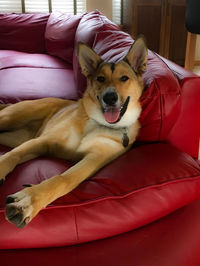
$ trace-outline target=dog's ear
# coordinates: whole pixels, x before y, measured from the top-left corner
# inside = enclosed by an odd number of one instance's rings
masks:
[[[125,58],[125,59],[137,74],[141,75],[146,69],[147,61],[147,48],[146,43],[143,37],[140,37],[134,42]]]
[[[83,74],[87,77],[93,74],[102,60],[101,59],[90,47],[82,43],[79,43],[78,46],[78,57],[79,61],[82,71]]]

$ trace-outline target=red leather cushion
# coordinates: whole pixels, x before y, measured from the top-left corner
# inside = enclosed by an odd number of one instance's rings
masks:
[[[27,266],[27,261],[29,266],[45,266],[43,265],[53,266],[57,265],[62,266],[66,266],[66,257],[67,259],[67,265],[72,266],[134,266],[132,265],[141,266],[200,266],[200,254],[199,250],[200,236],[200,214],[199,210],[200,206],[200,199],[197,200],[167,216],[137,230],[106,239],[89,243],[57,248],[51,248],[20,250],[0,250],[1,266],[8,266],[8,261],[10,266]]]
[[[145,87],[141,98],[142,112],[140,119],[141,125],[142,126],[137,139],[140,141],[156,141],[165,140],[175,123],[180,112],[180,86],[177,79],[168,67],[156,54],[149,50],[148,53],[148,62],[147,69],[143,76]],[[133,40],[129,34],[119,31],[102,31],[97,34],[92,48],[100,55],[103,60],[111,62],[118,62],[124,58],[133,43]]]
[[[105,30],[100,32],[96,34],[94,42],[92,47],[99,56],[104,60],[110,62],[115,62],[115,63],[120,61],[123,60],[134,41],[133,40],[130,35],[124,32],[120,31]]]
[[[24,52],[37,53],[45,53],[45,41],[44,36],[46,25],[49,15],[47,14],[0,14],[0,49],[15,50]]]
[[[48,54],[52,55],[57,56],[71,64],[72,64],[73,58],[74,42],[76,30],[80,20],[82,16],[78,15],[72,15],[64,13],[58,12],[53,12],[49,17],[47,24],[45,35],[46,51],[47,49]]]
[[[53,175],[59,174],[68,168],[71,165],[63,160],[43,159],[43,158],[30,161],[17,167],[7,178],[6,182],[0,189],[0,225],[1,231],[0,244],[0,248],[4,249],[13,248],[25,248],[69,245],[93,240],[107,237],[128,231],[139,227],[149,223],[177,209],[200,196],[200,167],[198,163],[188,155],[180,151],[168,144],[157,143],[138,147],[133,149],[110,164],[97,173],[94,177],[84,182],[72,192],[65,196],[57,200],[49,206],[41,211],[38,215],[28,226],[23,229],[19,229],[7,222],[4,218],[4,204],[6,195],[13,193],[22,188],[22,184],[27,183],[37,183]]]
[[[179,65],[178,65],[175,63],[159,55],[158,55],[161,59],[170,69],[173,73],[178,79],[180,81],[181,81],[186,78],[190,78],[192,77],[194,78],[199,77],[194,73],[192,72],[187,70]]]
[[[75,42],[73,58],[73,66],[75,77],[75,81],[79,96],[82,96],[84,91],[85,91],[87,85],[85,77],[82,75],[80,66],[78,61],[77,54],[77,46],[78,42],[82,42],[92,47],[96,35],[99,31],[110,30],[114,31],[119,30],[118,26],[112,22],[97,10],[96,10],[89,13],[86,13],[82,18],[77,28],[76,34],[75,37]]]
[[[178,148],[184,151],[189,154],[194,158],[198,158],[199,151],[200,129],[200,77],[195,77],[191,78],[186,78],[181,81],[182,93],[182,97],[181,110],[177,121],[175,125],[168,136],[168,140]]]
[[[74,74],[71,65],[70,65],[59,59],[49,55],[41,54],[31,54],[13,51],[1,50],[0,53],[0,102],[7,103],[14,103],[22,100],[31,99],[36,99],[46,97],[57,97],[69,99],[78,99],[77,91],[75,87],[74,78]]]
[[[140,121],[142,126],[138,136],[138,140],[145,141],[153,141],[166,140],[169,133],[175,124],[177,120],[180,113],[181,105],[181,89],[180,85],[178,81],[172,72],[162,60],[155,54],[149,50],[148,53],[148,62],[147,69],[143,76],[144,80],[145,86],[143,93],[140,99],[142,107],[142,113],[140,117]]]

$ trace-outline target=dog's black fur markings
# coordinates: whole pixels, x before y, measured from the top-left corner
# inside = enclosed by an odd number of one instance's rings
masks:
[[[114,72],[115,68],[115,63],[111,63],[111,67],[112,73]]]

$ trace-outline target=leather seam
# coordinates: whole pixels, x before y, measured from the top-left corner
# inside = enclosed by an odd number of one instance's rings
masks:
[[[153,189],[157,189],[159,190],[165,187],[166,186],[172,185],[176,183],[190,182],[194,183],[193,182],[199,181],[200,183],[200,175],[198,176],[193,176],[185,178],[180,179],[176,179],[172,181],[158,184],[154,185],[150,185],[142,188],[140,188],[137,190],[129,192],[116,196],[100,197],[96,199],[92,200],[82,203],[73,204],[69,205],[70,204],[53,206],[48,206],[44,209],[41,211],[47,210],[59,208],[75,208],[93,204],[103,201],[108,200],[119,200],[133,195],[134,194],[140,193],[146,190]],[[2,209],[0,209],[0,213],[5,211]]]
[[[75,207],[72,207],[74,215],[75,226],[76,230],[76,234],[77,242],[79,242],[79,235],[78,230],[77,217]]]
[[[158,135],[158,140],[161,140],[161,135],[163,124],[163,108],[162,99],[162,95],[158,84],[156,79],[154,80],[157,90],[158,92],[159,90],[159,94],[160,110],[160,123]]]

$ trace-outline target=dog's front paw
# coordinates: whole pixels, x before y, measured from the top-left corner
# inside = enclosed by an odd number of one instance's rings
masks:
[[[32,203],[32,198],[30,194],[26,192],[26,189],[23,190],[7,197],[6,202],[6,212],[5,210],[6,215],[6,219],[13,224],[20,228],[22,228],[25,226],[32,220],[33,216],[33,211],[34,209]]]

